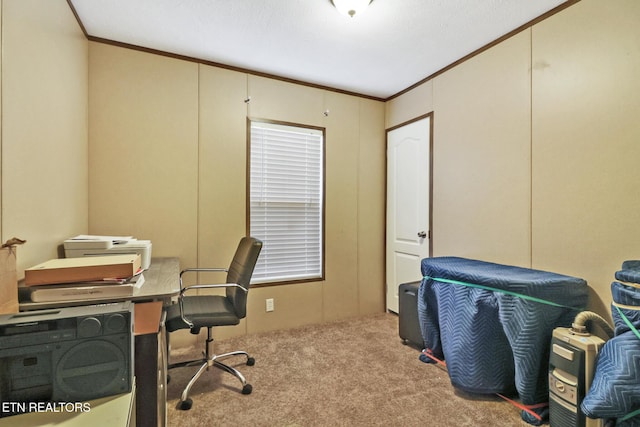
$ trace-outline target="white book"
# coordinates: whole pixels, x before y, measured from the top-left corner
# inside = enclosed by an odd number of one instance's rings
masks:
[[[60,302],[69,301],[100,300],[122,297],[131,297],[144,283],[144,278],[143,274],[139,274],[130,280],[124,283],[111,282],[107,284],[100,284],[96,282],[79,283],[60,285],[54,285],[34,286],[28,288],[29,296],[32,302]]]

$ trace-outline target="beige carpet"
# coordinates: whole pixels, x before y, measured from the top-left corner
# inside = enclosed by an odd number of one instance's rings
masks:
[[[492,427],[531,426],[520,419],[520,411],[509,403],[492,396],[473,396],[453,390],[445,371],[438,366],[422,363],[417,349],[402,344],[398,334],[398,316],[391,314],[381,314],[358,319],[311,326],[287,331],[279,331],[233,338],[214,343],[217,352],[242,349],[250,352],[256,359],[255,367],[245,366],[242,357],[234,364],[253,386],[253,393],[245,396],[240,393],[239,380],[217,369],[210,369],[192,389],[193,408],[187,412],[176,409],[180,394],[194,368],[172,369],[168,393],[168,425],[172,427],[209,426],[454,426]],[[194,348],[192,356],[198,354]]]

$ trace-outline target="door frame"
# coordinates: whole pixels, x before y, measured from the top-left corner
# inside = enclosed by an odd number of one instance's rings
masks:
[[[385,129],[385,177],[388,177],[388,154],[389,132],[429,117],[429,169],[428,184],[429,192],[428,209],[429,213],[428,248],[428,257],[433,257],[433,240],[434,236],[433,223],[433,194],[434,160],[434,111],[430,112]],[[385,286],[383,290],[384,294],[384,299],[386,302],[387,294],[387,285],[386,281],[387,273],[387,223],[386,219],[388,214],[387,207],[388,182],[385,178],[385,239],[384,280]],[[386,306],[385,302],[385,311],[387,311]]]

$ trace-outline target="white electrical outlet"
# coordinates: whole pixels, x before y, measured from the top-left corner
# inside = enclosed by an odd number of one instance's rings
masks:
[[[274,299],[272,298],[268,298],[270,299],[266,299],[266,310],[267,312],[271,312],[274,311]]]

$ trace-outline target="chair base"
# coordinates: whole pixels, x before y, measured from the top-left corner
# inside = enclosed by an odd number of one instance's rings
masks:
[[[233,356],[242,356],[246,357],[246,366],[253,366],[256,360],[246,352],[242,351],[235,351],[218,355],[210,355],[210,346],[213,341],[211,337],[211,328],[208,328],[205,352],[203,353],[204,358],[170,364],[168,365],[168,369],[200,365],[199,369],[192,377],[182,393],[177,408],[183,410],[189,410],[192,405],[192,399],[188,397],[192,387],[201,375],[211,367],[215,367],[229,373],[234,376],[240,381],[242,386],[241,393],[247,395],[252,392],[252,385],[248,384],[245,378],[240,371],[220,361]]]

